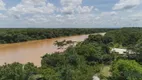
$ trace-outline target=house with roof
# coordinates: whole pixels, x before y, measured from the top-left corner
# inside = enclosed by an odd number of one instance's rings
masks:
[[[121,55],[124,55],[128,53],[131,54],[132,54],[136,53],[131,50],[124,49],[118,48],[112,48],[111,50],[111,54],[112,52],[116,52]]]

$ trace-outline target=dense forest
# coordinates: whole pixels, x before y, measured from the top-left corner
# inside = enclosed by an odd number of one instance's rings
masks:
[[[142,28],[122,28],[122,29],[111,31],[109,31],[106,35],[106,36],[111,38],[113,41],[113,43],[118,44],[117,46],[120,47],[120,46],[124,47],[133,46],[137,44],[142,41]]]
[[[56,52],[53,54],[48,54],[48,53],[42,57],[41,66],[42,67],[36,67],[33,63],[21,64],[20,63],[6,64],[2,66],[0,66],[0,80],[100,80],[95,78],[97,77],[96,76],[100,78],[100,79],[101,80],[142,80],[142,35],[142,29],[140,28],[124,28],[120,29],[109,31],[104,35],[106,36],[98,35],[89,35],[89,36],[85,41],[77,43],[76,47],[72,45],[67,48],[64,52]],[[111,52],[111,48],[124,48],[128,50],[131,50],[136,53],[130,55],[128,51],[125,55],[121,55],[115,52]]]
[[[77,35],[84,34],[89,34],[99,32],[105,32],[110,30],[114,30],[112,29],[104,29],[106,28],[102,29],[104,28],[100,29],[96,29],[92,28],[94,29],[89,28],[91,29],[85,28],[87,29],[83,28],[85,29],[72,28],[68,29],[70,28],[53,29],[39,28],[34,29],[36,28],[30,28],[32,29],[27,28],[29,29],[0,29],[0,44],[9,43],[14,43],[27,41],[32,40],[46,39],[58,37],[65,36]]]

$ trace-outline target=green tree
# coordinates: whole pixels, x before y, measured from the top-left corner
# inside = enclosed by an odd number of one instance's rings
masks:
[[[114,62],[112,66],[112,80],[142,80],[142,66],[135,61],[129,60],[119,60],[115,62]]]

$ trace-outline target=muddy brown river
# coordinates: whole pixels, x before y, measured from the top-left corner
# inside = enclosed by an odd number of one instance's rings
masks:
[[[0,47],[0,65],[4,65],[2,64],[7,63],[19,62],[24,64],[28,62],[31,62],[35,64],[36,66],[40,66],[41,64],[40,65],[41,61],[41,57],[47,53],[52,53],[60,50],[55,46],[54,47],[54,43],[57,39],[57,41],[67,40],[78,41],[76,42],[81,41],[82,41],[88,37],[88,35],[79,35],[77,36],[64,37],[56,38],[49,39],[39,40],[31,41],[18,43],[8,44],[1,44]]]

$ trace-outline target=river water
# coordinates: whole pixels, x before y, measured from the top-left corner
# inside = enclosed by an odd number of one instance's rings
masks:
[[[0,47],[0,65],[4,65],[2,64],[7,63],[19,62],[24,64],[28,62],[32,62],[33,63],[37,66],[40,66],[41,58],[41,57],[47,53],[52,53],[60,50],[55,46],[54,47],[54,43],[57,39],[57,41],[67,40],[78,41],[82,41],[88,37],[88,35],[79,35],[77,36],[63,37],[57,38],[47,39],[41,40],[37,40],[33,41],[25,42],[10,44],[1,44]]]
[[[24,64],[28,62],[32,62],[33,63],[37,66],[40,66],[41,64],[41,57],[47,53],[51,53],[49,54],[56,52],[60,50],[58,49],[57,48],[54,44],[55,41],[70,40],[80,42],[78,41],[82,41],[88,37],[88,35],[78,35],[76,36],[63,37],[57,38],[47,39],[41,40],[37,40],[25,42],[18,43],[8,44],[1,44],[0,47],[0,65],[3,65],[5,63],[10,63],[8,64],[15,62],[19,62]]]

